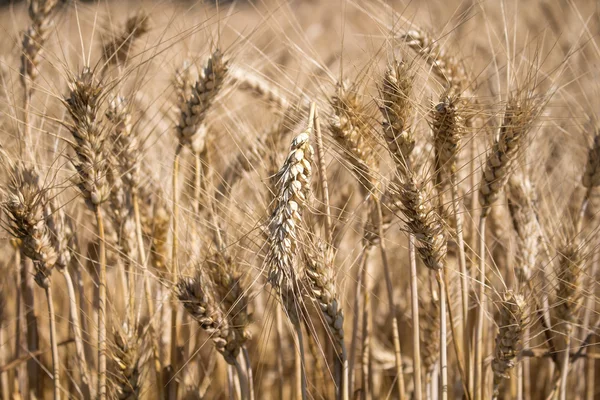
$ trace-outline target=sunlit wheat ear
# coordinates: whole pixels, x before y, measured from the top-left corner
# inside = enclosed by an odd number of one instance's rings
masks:
[[[149,16],[143,11],[138,11],[138,13],[127,20],[122,30],[119,33],[113,32],[111,37],[105,38],[102,49],[104,60],[112,64],[125,63],[130,56],[135,42],[149,31],[151,26]]]
[[[113,148],[113,155],[118,166],[120,176],[127,188],[132,192],[137,191],[139,184],[139,175],[141,156],[141,147],[137,137],[137,133],[132,127],[132,119],[126,99],[121,96],[117,96],[110,101],[106,113],[106,117],[113,125],[110,130],[109,138]]]
[[[374,147],[374,139],[371,135],[371,129],[368,123],[366,112],[366,107],[362,105],[354,88],[349,88],[347,83],[341,82],[337,84],[336,94],[330,97],[330,104],[333,110],[329,123],[329,127],[333,137],[340,146],[344,157],[349,161],[360,184],[369,193],[373,193],[376,185],[376,179],[373,172],[378,168]]]
[[[507,184],[508,204],[514,229],[518,236],[517,251],[517,261],[515,264],[515,272],[519,283],[524,284],[530,280],[535,269],[538,255],[539,243],[538,223],[535,208],[537,201],[537,196],[533,186],[529,179],[520,174],[513,174]]]
[[[214,344],[217,351],[222,354],[226,362],[232,365],[236,363],[236,358],[240,350],[239,342],[236,338],[236,331],[232,329],[214,297],[214,290],[210,281],[201,271],[197,271],[195,277],[191,278],[182,278],[176,285],[176,293],[179,300],[190,315],[210,336]]]
[[[138,336],[131,327],[127,325],[120,329],[115,329],[113,333],[112,358],[116,370],[112,378],[116,399],[134,399],[139,398],[144,380],[144,365],[148,356],[144,354],[143,347]]]
[[[22,82],[28,93],[31,89],[31,84],[37,77],[39,73],[37,68],[42,58],[42,49],[49,36],[52,23],[52,17],[58,7],[60,2],[57,0],[31,0],[29,6],[29,16],[32,22],[23,35],[21,62],[20,70]]]
[[[45,191],[41,186],[41,179],[37,171],[18,162],[11,172],[11,179],[6,189],[5,196],[2,207],[8,219],[7,228],[14,237],[20,239],[23,253],[33,261],[36,270],[35,281],[42,287],[48,287],[49,283],[48,278],[58,259],[58,251],[50,229],[46,220],[53,215],[47,213],[48,199]]]
[[[175,90],[176,98],[177,102],[177,106],[182,110],[185,106],[192,93],[192,88],[193,88],[195,79],[194,79],[192,71],[190,62],[185,59],[181,66],[176,69],[174,75],[172,79],[172,83]]]
[[[509,178],[513,164],[516,159],[534,120],[540,110],[541,103],[535,101],[532,93],[525,92],[510,97],[506,105],[498,137],[494,142],[488,155],[479,189],[479,202],[482,207],[482,218],[487,215],[491,206],[497,199],[501,191]]]
[[[180,145],[184,147],[189,146],[194,152],[199,153],[204,149],[206,133],[203,124],[209,109],[219,93],[222,87],[228,72],[228,61],[223,58],[223,54],[217,48],[209,58],[205,66],[201,71],[201,75],[191,89],[191,94],[181,109],[181,114],[176,130]]]
[[[90,70],[85,68],[80,75],[71,81],[69,97],[63,101],[73,121],[68,127],[75,141],[71,143],[77,157],[72,160],[78,174],[76,182],[88,205],[93,208],[107,200],[110,192],[107,177],[110,167],[108,154],[110,149],[109,143],[106,139],[106,131],[99,121],[100,112],[99,108],[103,93],[102,87]]]
[[[498,398],[500,382],[504,379],[510,379],[510,371],[516,365],[527,323],[527,312],[525,299],[521,294],[517,294],[511,291],[506,291],[502,296],[499,307],[500,317],[498,322],[499,330],[495,340],[495,347],[494,358],[492,362],[492,369],[494,373],[494,398]]]
[[[290,150],[283,165],[275,177],[277,188],[275,203],[269,226],[269,242],[270,248],[267,260],[269,269],[268,279],[275,290],[279,289],[284,278],[291,279],[294,275],[294,260],[297,251],[299,231],[301,227],[303,210],[309,195],[314,151],[310,143],[310,137],[312,133],[312,126],[292,140]]]
[[[403,170],[409,163],[409,157],[415,145],[410,126],[410,120],[412,116],[413,104],[410,97],[412,90],[414,79],[414,75],[407,63],[401,62],[394,60],[388,67],[384,77],[382,85],[380,89],[382,103],[380,109],[384,119],[383,126],[384,136],[391,154],[398,169]]]
[[[578,312],[581,306],[582,294],[582,284],[584,261],[581,254],[581,250],[574,242],[566,245],[560,250],[558,258],[557,283],[556,292],[556,303],[551,312],[556,320],[557,327],[565,331],[572,329],[572,324],[577,322]]]
[[[428,191],[425,185],[417,183],[412,173],[408,172],[405,176],[400,176],[397,180],[393,182],[392,193],[396,204],[405,216],[404,220],[410,233],[414,234],[416,241],[416,248],[426,267],[435,271],[443,268],[446,262],[447,246],[447,241],[442,221],[439,215],[435,211],[431,201],[433,197]]]
[[[280,110],[285,110],[289,108],[290,103],[285,95],[276,85],[269,82],[251,71],[238,66],[232,68],[230,74],[233,79],[238,85],[239,89],[250,93],[258,99]]]
[[[452,96],[443,95],[439,103],[434,107],[431,117],[431,122],[434,135],[436,166],[436,174],[444,173],[449,174],[456,172],[456,166],[457,158],[462,138],[465,132],[463,119],[458,108],[460,100],[458,96]],[[443,179],[437,179],[441,182]]]
[[[151,222],[152,231],[151,240],[151,263],[161,279],[168,279],[167,277],[169,272],[168,269],[169,247],[168,242],[170,223],[170,215],[162,201],[161,200],[155,207]]]
[[[326,323],[332,335],[340,349],[344,347],[344,331],[343,327],[344,319],[344,314],[337,291],[334,272],[333,260],[327,260],[327,256],[323,244],[320,243],[316,245],[316,249],[307,249],[303,252],[305,269],[304,273],[308,282],[309,294],[312,299],[317,303],[322,313]]]
[[[236,331],[235,338],[237,344],[241,349],[250,337],[249,325],[250,323],[250,316],[248,311],[249,299],[249,293],[243,282],[243,277],[239,267],[231,256],[221,253],[217,253],[207,260],[208,271],[214,285],[215,293],[219,300],[219,304],[224,314],[229,321],[231,328]]]
[[[410,30],[400,37],[406,41],[408,46],[424,58],[427,63],[431,66],[434,73],[437,77],[445,82],[447,88],[451,88],[453,92],[460,92],[465,89],[467,82],[467,78],[465,70],[461,63],[445,48],[441,46],[439,41],[434,40],[431,35],[423,30],[417,28]]]

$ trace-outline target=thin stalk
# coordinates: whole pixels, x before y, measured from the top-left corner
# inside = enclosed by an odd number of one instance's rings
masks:
[[[447,345],[446,341],[447,335],[447,325],[446,310],[447,306],[446,301],[446,286],[442,275],[444,271],[437,271],[437,278],[439,286],[440,296],[440,363],[441,383],[442,393],[441,400],[447,400],[448,396],[448,377],[447,370],[448,366],[447,359]]]
[[[414,355],[413,366],[414,384],[415,388],[414,395],[415,400],[418,400],[422,398],[421,367],[420,344],[419,306],[418,301],[417,265],[416,260],[415,247],[414,243],[415,239],[413,234],[409,234],[409,252],[411,285],[411,299],[413,328],[413,343]]]
[[[570,358],[570,348],[571,340],[572,328],[569,323],[566,328],[565,349],[563,359],[561,366],[560,389],[560,400],[566,400],[567,387],[568,381],[568,374]]]
[[[10,393],[9,384],[8,372],[4,371],[0,373],[0,384],[2,395],[2,399],[7,400],[10,398],[9,393]],[[0,344],[3,344],[0,348],[0,364],[5,365],[7,361],[6,353],[8,346],[4,345],[4,327],[2,322],[0,320]]]
[[[277,340],[278,344],[277,361],[277,369],[279,377],[278,382],[279,395],[278,398],[282,399],[284,390],[284,368],[283,353],[284,349],[283,340],[283,327],[281,307],[276,307],[276,320]]]
[[[200,205],[200,201],[202,178],[202,171],[201,154],[198,152],[193,152],[194,162],[195,160],[194,184],[193,209],[197,216],[201,208]]]
[[[363,275],[362,279],[364,283],[365,287],[363,295],[363,318],[362,341],[362,383],[361,400],[371,400],[371,391],[369,383],[370,359],[370,337],[371,333],[370,314],[370,297],[368,285],[368,274],[367,263],[363,271]]]
[[[471,188],[477,188],[479,183],[478,181],[479,177],[476,171],[478,167],[476,163],[478,151],[476,142],[477,132],[474,128],[471,136],[470,157],[471,160],[469,164],[470,169],[469,174],[471,182],[470,183]],[[470,218],[472,222],[471,225],[471,250],[476,248],[477,229],[476,222],[476,218],[478,210],[478,200],[479,190],[471,190],[471,199]],[[478,368],[475,362],[475,356],[471,353],[472,346],[467,346],[464,351],[469,350],[468,355],[468,370],[469,382],[468,387],[473,399],[478,400],[479,398],[475,391],[475,370]],[[475,263],[473,263],[471,271],[471,276],[475,276]]]
[[[228,394],[229,400],[234,400],[236,399],[234,387],[233,370],[230,364],[227,367],[227,378]]]
[[[28,155],[27,150],[29,148],[29,144],[31,136],[30,116],[31,92],[31,88],[26,83],[24,86],[23,109],[23,116],[24,132],[23,136],[19,140],[19,152],[21,160],[26,160]]]
[[[397,375],[397,385],[400,398],[402,399],[406,398],[404,377],[403,376],[402,356],[397,317],[396,312],[391,274],[387,257],[382,222],[382,212],[381,203],[378,199],[374,199],[377,208],[378,216],[379,243],[386,284],[386,288],[392,321],[393,337]],[[418,303],[413,301],[413,326],[415,323],[417,328],[413,327],[413,334],[416,330],[416,339],[414,334],[413,337],[413,345],[416,345],[414,359],[414,368],[415,400],[422,400],[421,388],[422,384],[421,371],[421,362],[419,346]],[[416,285],[416,258],[414,264],[415,271],[414,280],[415,285],[413,292],[412,270],[413,264],[411,260],[411,292],[413,296],[418,295]],[[413,243],[413,257],[414,255],[414,241]],[[416,313],[415,312],[415,303],[416,305]]]
[[[83,394],[91,398],[95,397],[91,385],[91,381],[85,356],[85,352],[79,318],[79,308],[77,304],[74,286],[72,279],[67,268],[62,268],[61,271],[64,277],[67,289],[70,304],[69,308],[71,321],[71,326],[74,337],[76,352],[76,356],[78,360],[78,367],[80,372],[83,385]]]
[[[466,358],[461,348],[456,334],[452,309],[448,290],[446,290],[445,293],[446,297],[446,301],[448,313],[450,320],[450,326],[451,332],[453,339],[452,341],[457,360],[457,364],[463,387],[464,392],[464,396],[467,400],[471,400],[471,394],[468,387],[468,377],[466,373],[464,365],[465,361],[464,358]],[[448,282],[447,269],[444,269],[443,274],[444,284],[447,289],[450,286]]]
[[[462,308],[463,330],[463,347],[466,353],[469,349],[468,328],[469,292],[468,271],[467,272],[465,246],[463,231],[463,226],[462,215],[458,195],[458,185],[456,173],[454,172],[450,176],[451,182],[452,203],[456,226],[457,242],[459,254],[459,265],[461,277],[461,290]]]
[[[244,345],[244,347],[242,347],[242,353],[244,358],[247,378],[248,390],[248,395],[249,400],[254,400],[253,374],[251,363],[251,360],[247,349]]]
[[[138,193],[134,191],[132,198],[136,228],[136,236],[138,244],[138,249],[144,287],[144,292],[150,319],[149,324],[151,343],[154,362],[154,366],[156,382],[158,392],[157,394],[159,399],[164,399],[164,384],[162,374],[162,368],[159,351],[158,337],[154,319],[155,311],[147,268],[147,262],[142,232],[142,227],[140,215]]]
[[[240,364],[236,359],[234,365],[234,366],[238,376],[239,383],[241,395],[241,399],[243,400],[247,400],[249,399],[248,388],[248,382],[246,376],[246,375]]]
[[[475,336],[475,359],[473,367],[474,371],[474,390],[473,392],[475,400],[482,399],[483,387],[483,376],[484,372],[482,340],[483,340],[483,325],[485,313],[483,299],[485,292],[486,262],[485,264],[485,230],[486,216],[481,216],[479,224],[479,231],[478,233],[480,237],[479,246],[479,254],[480,260],[479,275],[478,298],[480,304],[478,309]]]
[[[135,319],[135,299],[136,295],[135,282],[135,278],[132,270],[133,266],[132,263],[133,261],[130,257],[130,255],[125,255],[125,273],[124,282],[126,286],[124,286],[124,290],[126,290],[126,294],[128,299],[127,304],[128,311],[128,315],[127,319],[129,326],[133,326]]]
[[[363,269],[365,268],[368,254],[363,247],[360,257],[358,264],[359,264],[359,269],[357,275],[355,293],[353,308],[354,315],[349,360],[349,365],[348,369],[349,373],[348,386],[350,391],[354,391],[354,367],[356,354],[356,350],[358,346],[358,337],[360,313],[360,301],[362,290],[362,283]]]
[[[585,371],[586,381],[584,398],[587,400],[594,400],[595,384],[595,359],[591,358],[587,358],[585,361],[585,366],[586,370]],[[589,354],[594,352],[594,346],[590,346],[587,351]]]
[[[589,326],[590,326],[591,313],[594,312],[595,298],[595,288],[596,277],[598,266],[600,253],[594,252],[591,263],[591,267],[588,274],[590,278],[588,282],[590,295],[586,297],[585,302],[584,313],[581,332],[582,336],[581,341],[585,340],[586,335],[590,334]],[[593,386],[593,375],[589,373],[589,369],[594,369],[594,360],[586,359],[585,363],[578,363],[574,365],[576,376],[584,376],[587,378],[585,379],[578,380],[577,392],[583,392],[582,396],[587,396],[588,387]],[[594,346],[588,346],[587,351],[591,350]],[[590,382],[589,378],[592,379]]]
[[[296,368],[296,399],[300,399],[305,400],[307,397],[306,375],[305,371],[304,356],[304,349],[302,329],[301,324],[295,325],[298,344],[298,351],[295,358]]]
[[[98,395],[100,399],[106,399],[107,393],[107,370],[106,372],[107,362],[106,335],[106,302],[107,298],[106,265],[106,250],[104,226],[101,208],[96,206],[94,211],[96,215],[98,233],[100,242],[99,247],[100,270],[99,277],[98,308]]]
[[[341,345],[342,370],[342,400],[349,400],[349,389],[348,385],[349,381],[348,367],[349,367],[347,356],[347,350],[344,342]]]
[[[60,400],[61,396],[60,391],[60,378],[59,361],[60,363],[58,352],[56,330],[56,323],[53,302],[52,289],[49,281],[48,284],[45,288],[50,325],[50,339],[52,351],[53,382],[54,386],[54,400]]]
[[[23,311],[25,314],[27,348],[28,352],[36,352],[39,348],[39,341],[37,316],[36,314],[33,281],[33,266],[30,260],[26,258],[21,253],[20,258],[20,273],[21,285],[20,290],[23,297]],[[40,366],[35,360],[29,360],[27,364],[27,374],[29,391],[34,393],[41,398],[42,395],[42,376]],[[20,248],[18,251],[22,251]]]
[[[178,197],[178,180],[180,159],[182,147],[179,144],[176,149],[173,164],[172,188],[173,210],[173,228],[171,280],[174,285],[177,281],[179,273],[178,269],[178,220],[179,216]],[[171,342],[170,363],[172,375],[177,370],[177,311],[178,310],[176,297],[173,293],[172,298],[171,331]],[[177,390],[176,383],[173,376],[169,378],[168,388],[169,398],[176,398]]]
[[[15,305],[15,315],[17,319],[15,329],[15,357],[19,358],[21,353],[22,345],[21,343],[22,339],[22,296],[21,297],[22,292],[17,293]],[[19,368],[14,381],[15,391],[22,391],[23,395],[27,395],[25,388],[23,376],[23,368]],[[21,266],[21,252],[18,246],[12,242],[15,250],[14,255],[15,270],[20,272]],[[22,287],[22,276],[19,272],[15,279],[15,287]]]

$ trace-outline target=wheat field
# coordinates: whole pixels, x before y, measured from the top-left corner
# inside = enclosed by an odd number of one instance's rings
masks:
[[[600,398],[598,286],[600,207],[600,95],[600,16],[596,2],[583,0],[488,1],[310,0],[88,2],[49,0],[3,4],[0,9],[0,353],[1,399],[379,399],[556,400]]]

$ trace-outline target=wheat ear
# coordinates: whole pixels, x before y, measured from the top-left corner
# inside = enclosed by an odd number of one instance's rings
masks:
[[[228,320],[230,326],[235,332],[234,342],[231,346],[238,346],[244,357],[246,366],[246,375],[239,369],[240,365],[235,365],[238,370],[238,377],[240,380],[240,386],[248,384],[247,393],[250,400],[254,400],[254,392],[252,378],[253,377],[250,358],[246,347],[246,343],[251,337],[249,329],[250,317],[248,310],[249,300],[248,292],[243,283],[243,277],[239,269],[233,258],[224,252],[214,254],[207,262],[209,274],[213,283],[214,291],[219,300],[219,306]]]
[[[576,224],[576,232],[580,232],[583,226],[583,222],[587,208],[594,187],[600,186],[600,129],[595,134],[593,143],[589,150],[587,164],[582,179],[582,183],[586,191],[580,210]]]
[[[481,303],[478,309],[475,336],[474,394],[476,399],[483,395],[483,376],[484,370],[482,347],[485,308],[483,303],[485,292],[486,266],[485,259],[486,255],[485,238],[486,218],[492,206],[499,196],[510,175],[512,166],[517,158],[522,145],[534,119],[540,111],[541,102],[535,102],[532,92],[523,91],[510,97],[505,107],[503,118],[498,137],[494,142],[488,156],[479,188],[479,203],[482,207],[479,224],[479,257],[480,265],[479,269],[478,298]]]
[[[220,92],[228,72],[228,61],[224,59],[222,52],[218,49],[211,54],[198,79],[192,87],[190,95],[180,107],[180,114],[179,121],[176,127],[176,132],[179,143],[176,149],[173,164],[173,235],[171,260],[172,264],[171,271],[172,282],[176,282],[179,274],[178,259],[178,220],[179,216],[178,201],[178,179],[181,151],[184,147],[188,147],[196,154],[200,153],[205,145],[206,129],[204,123],[207,113]],[[177,306],[174,301],[171,322],[171,371],[175,371],[177,364]],[[176,390],[174,381],[170,386],[169,392],[175,394]]]
[[[383,129],[385,139],[397,169],[401,171],[410,164],[409,157],[415,145],[410,126],[410,120],[413,110],[412,101],[410,97],[414,80],[414,76],[408,64],[394,60],[388,67],[383,79],[383,83],[380,92],[381,92],[382,104],[380,108],[384,118]]]
[[[128,59],[136,40],[140,38],[150,30],[150,20],[148,15],[143,11],[138,11],[135,15],[127,19],[124,27],[119,33],[113,34],[113,37],[106,38],[102,47],[102,54],[106,65],[111,64],[124,64]]]
[[[515,365],[521,347],[526,326],[526,303],[523,296],[508,290],[502,296],[500,304],[500,310],[499,331],[496,337],[494,358],[492,362],[492,369],[494,373],[493,392],[493,398],[497,399],[499,395],[499,390],[500,384],[503,379],[510,379],[510,371]]]
[[[315,250],[307,249],[304,253],[305,275],[308,281],[308,286],[310,289],[310,296],[317,304],[336,344],[338,356],[341,360],[343,368],[343,373],[340,392],[342,400],[348,400],[348,364],[346,347],[344,341],[344,331],[343,327],[344,319],[344,313],[337,293],[332,261],[327,258],[327,251],[323,248],[323,244],[318,243]]]
[[[211,281],[204,276],[204,272],[198,268],[195,277],[191,278],[184,278],[179,281],[175,290],[177,296],[191,317],[210,335],[217,350],[224,358],[226,362],[236,368],[240,381],[240,387],[242,391],[242,399],[248,399],[248,385],[245,380],[245,376],[237,360],[237,357],[242,347],[243,339],[239,337],[239,331],[233,328],[216,301],[214,295],[214,287]]]
[[[343,82],[337,84],[337,93],[331,97],[330,102],[333,112],[329,124],[332,135],[341,148],[344,156],[349,161],[365,195],[375,192],[376,178],[373,174],[377,169],[373,139],[370,134],[370,128],[366,119],[365,108],[361,103],[354,88]]]
[[[140,345],[140,340],[133,327],[127,323],[123,328],[114,330],[113,334],[114,342],[112,354],[112,358],[116,366],[116,373],[113,377],[117,399],[132,399],[139,398],[144,380],[143,365],[146,359],[144,354]]]
[[[50,337],[52,352],[52,358],[54,389],[54,400],[61,399],[58,349],[56,339],[56,324],[50,278],[50,274],[55,266],[59,256],[59,251],[56,240],[53,240],[48,220],[54,217],[48,212],[49,206],[47,190],[41,187],[41,180],[36,170],[17,163],[12,170],[12,177],[7,189],[6,198],[2,206],[8,218],[8,229],[11,234],[22,242],[22,248],[25,255],[32,260],[35,268],[35,282],[45,291],[50,323]]]
[[[581,293],[581,287],[584,265],[580,247],[575,243],[569,243],[561,249],[559,254],[557,278],[556,298],[558,302],[552,309],[557,325],[556,329],[564,335],[565,339],[565,346],[564,355],[560,367],[561,374],[560,381],[560,399],[565,400],[567,387],[569,365],[570,361],[570,348],[573,326],[577,320],[582,298]]]
[[[268,281],[279,296],[285,311],[296,331],[299,352],[296,356],[297,380],[297,397],[306,399],[306,380],[304,368],[302,326],[300,322],[303,306],[299,300],[297,273],[294,268],[302,219],[302,212],[309,196],[314,152],[310,139],[314,129],[314,119],[316,107],[312,102],[310,109],[307,129],[298,135],[292,140],[289,153],[284,163],[273,179],[276,183],[276,192],[275,205],[269,223],[269,252],[267,256],[268,276]]]
[[[119,154],[114,154],[116,167],[118,171],[117,181],[125,186],[123,195],[129,194],[131,206],[128,201],[124,199],[121,215],[118,219],[121,224],[127,246],[124,250],[126,254],[132,258],[133,248],[136,244],[142,271],[145,298],[151,320],[150,325],[150,330],[156,382],[159,398],[164,398],[163,389],[162,368],[160,359],[157,332],[153,322],[154,312],[154,303],[152,297],[150,282],[147,269],[146,255],[142,232],[139,204],[139,175],[142,150],[136,132],[132,126],[129,106],[125,98],[117,96],[109,104],[106,116],[113,125],[110,138]],[[130,297],[135,294],[135,280],[130,270],[129,276],[130,284]],[[131,311],[133,309],[133,297],[130,302]],[[117,188],[113,185],[112,192],[114,193]],[[134,323],[131,313],[130,324]],[[118,206],[112,208],[119,210]]]
[[[419,28],[413,28],[400,37],[407,42],[408,46],[424,58],[426,62],[430,65],[435,75],[446,83],[446,87],[453,90],[451,91],[460,93],[466,88],[467,78],[465,70],[461,63],[445,48],[441,46],[439,41],[434,40],[429,33]]]
[[[106,132],[100,124],[99,119],[99,107],[104,93],[101,85],[90,70],[85,68],[80,75],[71,81],[69,97],[63,101],[73,121],[69,129],[75,141],[71,143],[76,156],[72,161],[77,171],[76,183],[80,190],[87,204],[95,213],[100,244],[99,254],[100,264],[98,300],[99,309],[98,334],[98,394],[101,399],[105,399],[107,391],[106,380],[106,247],[104,229],[104,223],[100,206],[108,199],[110,193],[107,177],[110,168],[109,161],[110,149],[106,140]]]
[[[24,91],[23,104],[23,121],[25,128],[24,136],[20,139],[19,144],[20,154],[22,159],[27,154],[26,150],[33,151],[30,147],[31,143],[30,108],[33,82],[35,81],[39,73],[38,68],[42,58],[42,50],[50,34],[50,29],[52,26],[52,18],[59,6],[59,0],[32,0],[29,4],[29,16],[32,22],[23,35],[22,46],[21,63],[20,68],[21,82]]]

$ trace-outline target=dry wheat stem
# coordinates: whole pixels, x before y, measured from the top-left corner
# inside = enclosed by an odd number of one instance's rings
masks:
[[[406,398],[406,393],[403,372],[401,344],[399,334],[399,329],[397,317],[397,312],[394,297],[391,273],[388,260],[383,234],[383,225],[382,221],[383,217],[381,203],[374,195],[372,200],[375,204],[377,214],[376,225],[378,228],[378,235],[380,239],[379,245],[386,284],[386,292],[388,297],[388,301],[392,318],[392,335],[393,339],[397,378],[397,385],[400,399]],[[415,368],[414,372],[415,380],[415,398],[420,400],[421,390],[421,380],[420,357],[420,353],[417,349],[415,356]],[[416,339],[419,340],[418,334]]]
[[[414,394],[415,399],[421,399],[422,397],[421,359],[421,345],[419,317],[418,292],[417,279],[417,265],[414,241],[415,241],[414,235],[409,234],[409,245],[408,250],[409,254],[411,299],[413,332],[413,347],[414,351],[413,370],[415,391]],[[431,337],[426,340],[431,340]]]
[[[140,260],[140,265],[142,269],[142,276],[144,287],[144,293],[150,318],[149,322],[152,350],[154,363],[155,376],[159,400],[164,398],[164,387],[161,362],[159,352],[158,335],[154,320],[155,310],[147,268],[147,262],[142,233],[142,225],[140,215],[138,194],[135,190],[132,194],[132,201],[134,209],[134,214],[136,229],[136,236],[138,244],[138,249]]]
[[[363,269],[365,269],[368,259],[369,252],[367,250],[369,246],[364,246],[361,250],[359,259],[357,263],[358,269],[354,294],[355,293],[353,308],[353,316],[352,335],[350,347],[349,362],[349,375],[348,384],[349,390],[354,391],[354,365],[356,357],[356,353],[358,346],[359,316],[360,318],[360,300],[362,296],[363,284],[362,279],[363,273]]]
[[[178,143],[174,156],[172,178],[172,203],[173,210],[172,235],[171,271],[171,279],[172,285],[176,284],[179,275],[178,256],[178,222],[179,216],[178,193],[178,182],[179,168],[182,146]],[[177,317],[178,307],[175,296],[173,293],[171,305],[171,323],[170,332],[171,336],[170,351],[170,369],[172,375],[177,369]],[[176,394],[176,382],[170,376],[167,385],[167,393],[169,397]]]
[[[58,352],[56,330],[56,324],[52,293],[51,284],[49,281],[48,283],[44,288],[46,296],[50,325],[50,337],[52,352],[52,362],[54,390],[54,400],[61,400],[60,373],[59,365],[60,361]]]
[[[477,296],[479,303],[476,322],[474,340],[474,363],[473,367],[474,373],[474,385],[473,394],[475,400],[482,399],[483,385],[483,375],[485,366],[482,352],[485,309],[484,304],[486,277],[486,267],[485,258],[486,254],[485,241],[485,237],[486,217],[482,215],[480,219],[478,234],[480,239],[479,244],[479,259],[480,263],[479,268],[478,287]]]
[[[96,205],[95,210],[99,240],[100,240],[99,259],[100,264],[99,279],[98,312],[98,395],[100,399],[105,399],[107,394],[106,358],[107,357],[106,340],[106,251],[106,247],[104,226],[101,208]]]
[[[78,367],[80,371],[84,395],[86,395],[93,398],[95,395],[90,377],[84,349],[80,323],[79,318],[79,310],[76,298],[73,282],[67,267],[60,270],[64,277],[67,288],[69,303],[69,308],[71,320],[71,325],[74,336],[76,350],[76,354],[78,361]]]
[[[447,344],[446,340],[447,336],[447,322],[446,313],[447,297],[445,281],[442,275],[444,271],[439,269],[436,273],[436,278],[438,282],[440,293],[440,362],[441,380],[442,400],[448,400],[448,376],[447,371],[448,367],[447,352]]]
[[[370,383],[371,359],[371,345],[370,341],[372,333],[372,324],[369,281],[368,268],[368,264],[366,264],[362,271],[363,275],[361,280],[364,286],[363,297],[362,334],[362,346],[361,365],[362,369],[361,382],[362,386],[361,391],[361,400],[371,400],[372,394]]]

